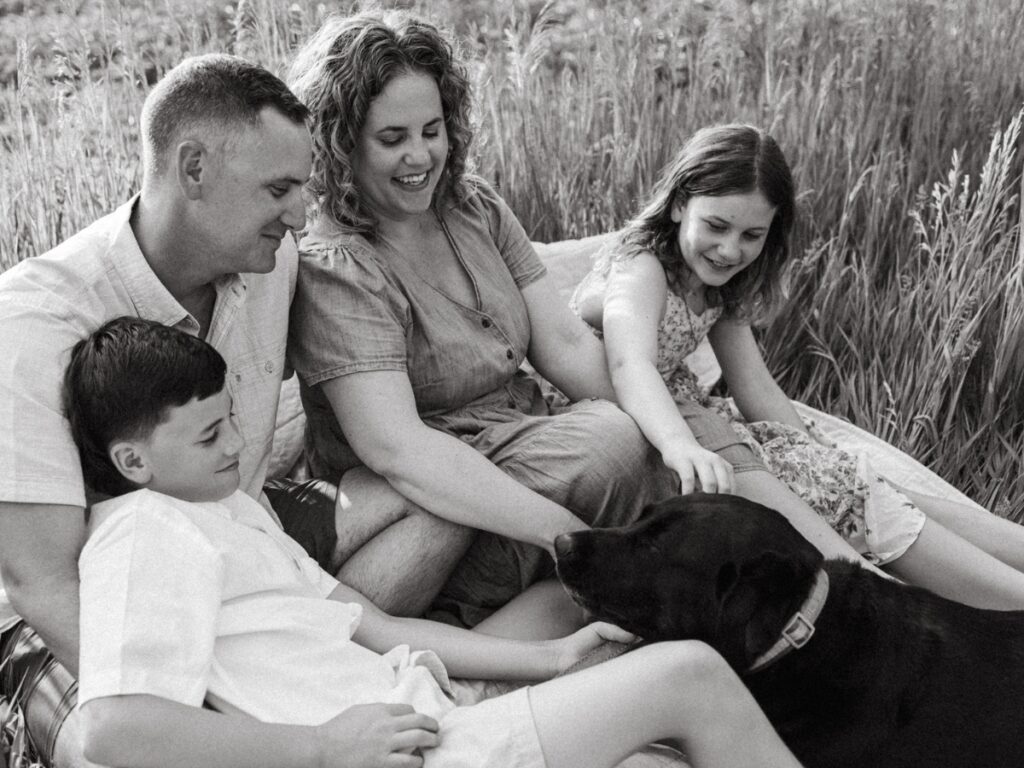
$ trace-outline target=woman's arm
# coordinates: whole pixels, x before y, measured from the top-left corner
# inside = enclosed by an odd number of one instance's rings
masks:
[[[606,640],[632,642],[634,636],[612,625],[600,622],[586,626],[568,637],[554,640],[526,641],[503,638],[422,619],[393,617],[381,611],[363,595],[341,583],[328,599],[359,603],[363,608],[363,615],[353,636],[354,641],[381,654],[403,643],[414,649],[430,649],[436,653],[450,673],[458,677],[495,680],[506,679],[535,681],[548,679],[566,670]]]
[[[616,264],[609,279],[604,300],[603,323],[604,340],[613,384],[621,407],[633,417],[648,440],[658,449],[667,465],[679,474],[683,493],[695,491],[695,480],[699,480],[701,488],[708,492],[730,492],[732,487],[732,469],[726,460],[700,446],[681,415],[656,366],[658,350],[658,330],[666,305],[667,286],[663,268],[652,254],[641,254],[628,261]]]
[[[126,695],[92,699],[81,707],[85,758],[102,765],[165,768],[205,766],[211,768],[313,768],[342,765],[348,768],[377,768],[397,751],[411,748],[437,746],[437,724],[432,718],[414,713],[407,704],[376,704],[352,707],[324,724],[314,727],[266,723],[241,715],[227,715],[149,695]]]
[[[616,394],[609,377],[604,348],[601,342],[580,318],[575,315],[557,292],[552,278],[546,275],[522,289],[522,294],[527,306],[531,330],[528,359],[537,371],[574,401],[590,397],[596,397],[616,401]]]
[[[788,398],[778,385],[765,363],[749,325],[723,318],[718,321],[709,333],[709,339],[723,372],[725,380],[739,410],[748,421],[776,421],[806,431],[802,421]]]
[[[482,529],[542,547],[553,553],[553,540],[558,534],[588,527],[581,520],[564,508],[520,484],[471,447],[454,437],[425,425],[416,410],[412,388],[406,373],[398,371],[374,371],[346,375],[323,383],[323,389],[351,447],[369,468],[386,478],[399,493],[436,515],[460,524]]]

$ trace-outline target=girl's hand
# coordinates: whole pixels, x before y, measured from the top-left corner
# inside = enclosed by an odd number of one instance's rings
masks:
[[[682,495],[689,494],[699,489],[707,493],[732,493],[734,485],[733,469],[730,463],[714,452],[707,450],[695,443],[677,442],[668,449],[662,452],[662,457],[665,464],[679,475]]]
[[[596,622],[586,626],[569,636],[551,642],[557,645],[556,667],[555,674],[561,674],[580,661],[586,656],[607,641],[628,644],[635,642],[638,638],[633,634],[614,625],[606,622]]]

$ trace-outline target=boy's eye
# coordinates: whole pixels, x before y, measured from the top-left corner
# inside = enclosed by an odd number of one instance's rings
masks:
[[[279,198],[283,196],[288,192],[288,188],[279,185],[275,185],[270,187],[271,194],[276,198]]]
[[[711,222],[707,222],[707,226],[714,232],[723,232],[726,230],[726,226],[719,224]]]
[[[402,141],[403,137],[399,136],[388,136],[386,137],[381,137],[380,142],[385,146],[390,147],[398,145]]]
[[[211,445],[216,442],[217,439],[220,433],[215,432],[209,437],[201,440],[200,443],[202,445]]]
[[[756,241],[762,239],[766,233],[751,233],[744,233],[745,238],[750,241]]]
[[[433,139],[438,137],[440,132],[437,130],[430,131],[425,131],[423,135],[427,138]]]

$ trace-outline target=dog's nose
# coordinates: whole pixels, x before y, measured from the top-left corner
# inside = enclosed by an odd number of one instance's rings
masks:
[[[554,541],[555,554],[559,558],[564,558],[571,554],[574,548],[574,541],[571,533],[564,533],[557,536]]]

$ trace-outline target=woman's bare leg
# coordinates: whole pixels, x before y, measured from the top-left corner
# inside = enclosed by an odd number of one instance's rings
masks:
[[[931,519],[939,523],[949,531],[958,535],[994,557],[1019,571],[1024,571],[1024,526],[986,511],[954,501],[919,493],[897,486],[906,495]]]
[[[782,514],[806,539],[812,543],[828,558],[840,558],[855,561],[881,575],[885,575],[880,569],[865,560],[809,506],[771,473],[766,471],[754,470],[735,474],[735,492],[739,495],[773,509]]]
[[[1024,610],[1024,574],[999,560],[932,519],[928,517],[917,539],[902,556],[888,564],[887,568],[907,582],[929,589],[942,596],[972,606],[1002,610]]]
[[[530,690],[530,698],[540,742],[549,768],[612,767],[630,754],[657,740],[673,739],[682,743],[693,768],[799,768],[799,763],[787,749],[746,688],[719,655],[702,643],[690,641],[650,645],[583,671],[538,685]]]
[[[539,640],[565,637],[579,629],[586,623],[582,609],[576,606],[557,580],[546,580],[535,584],[476,626],[474,630],[490,635],[525,640]]]

